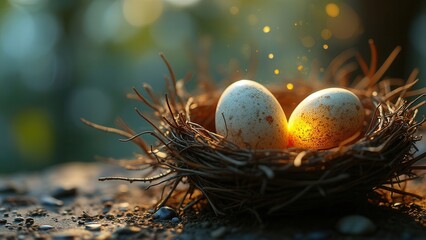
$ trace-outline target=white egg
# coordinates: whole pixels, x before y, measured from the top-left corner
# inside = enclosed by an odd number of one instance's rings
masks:
[[[256,82],[249,80],[240,80],[227,87],[220,97],[216,110],[215,119],[215,124],[216,130],[220,135],[225,136],[227,140],[243,148],[262,149],[281,149],[286,148],[287,142],[287,120],[284,112],[278,101],[267,88]]]
[[[316,92],[310,95],[301,102],[295,109],[291,115],[288,122],[289,140],[288,146],[292,147],[296,147],[312,149],[329,149],[337,146],[343,141],[349,138],[362,129],[364,118],[364,109],[358,97],[348,90],[340,88],[328,88]]]

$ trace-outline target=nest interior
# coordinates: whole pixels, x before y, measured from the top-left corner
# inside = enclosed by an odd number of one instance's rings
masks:
[[[407,80],[382,78],[384,74],[401,49],[396,48],[377,70],[375,45],[370,41],[371,53],[371,62],[369,66],[361,56],[352,50],[344,52],[333,61],[328,68],[322,81],[296,81],[293,90],[288,90],[282,85],[268,86],[271,91],[284,106],[289,106],[283,109],[288,116],[297,104],[311,92],[327,87],[341,87],[351,90],[361,99],[365,109],[365,128],[335,148],[326,150],[312,150],[293,148],[282,150],[271,149],[267,150],[241,149],[214,132],[214,113],[220,92],[218,88],[208,89],[196,94],[187,94],[183,88],[185,79],[177,80],[168,61],[162,56],[169,70],[170,78],[166,78],[168,93],[163,97],[155,95],[149,85],[143,85],[146,94],[141,94],[135,87],[129,96],[142,102],[152,110],[148,115],[135,108],[138,115],[151,125],[152,130],[136,133],[120,119],[119,123],[120,129],[106,127],[81,119],[87,124],[98,129],[118,134],[126,138],[121,141],[131,141],[140,146],[143,153],[135,156],[135,160],[118,162],[126,168],[145,170],[142,178],[106,177],[99,180],[121,180],[150,182],[149,187],[161,185],[166,192],[159,201],[157,208],[175,201],[175,207],[182,211],[195,206],[210,206],[217,215],[227,215],[236,213],[249,212],[256,215],[285,213],[304,210],[327,203],[332,204],[367,196],[379,190],[420,198],[421,196],[404,191],[404,183],[419,177],[419,170],[426,168],[414,164],[425,157],[425,153],[418,153],[415,144],[422,137],[417,135],[416,130],[424,122],[416,120],[418,109],[425,104],[423,97],[424,89],[411,90],[416,82],[417,70],[414,70]],[[150,147],[143,139],[145,135],[154,136],[158,141]],[[356,67],[362,70],[362,75],[351,79],[351,74]],[[415,96],[409,102],[406,98]]]

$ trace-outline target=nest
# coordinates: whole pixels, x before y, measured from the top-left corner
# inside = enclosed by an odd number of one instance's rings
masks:
[[[144,151],[133,160],[120,162],[126,169],[143,170],[144,178],[106,177],[99,180],[113,180],[140,181],[149,183],[148,187],[163,185],[163,191],[157,207],[174,203],[177,209],[185,210],[194,206],[209,206],[218,215],[226,215],[247,212],[257,215],[276,214],[306,210],[326,203],[332,204],[354,199],[363,198],[381,190],[412,197],[422,198],[418,195],[404,191],[404,183],[419,177],[417,170],[426,168],[414,164],[426,156],[425,153],[418,154],[415,142],[422,138],[415,132],[424,120],[416,121],[417,110],[426,102],[422,100],[424,89],[410,90],[417,83],[415,69],[406,81],[399,79],[384,79],[383,75],[397,55],[400,49],[396,48],[380,68],[376,69],[376,49],[371,41],[371,62],[369,66],[361,56],[352,50],[343,53],[334,60],[326,71],[323,81],[295,81],[293,90],[286,89],[284,85],[268,86],[271,91],[283,105],[291,107],[284,110],[288,117],[294,107],[311,92],[327,87],[337,86],[351,90],[361,99],[365,109],[365,128],[333,149],[323,150],[311,150],[295,148],[280,150],[272,149],[266,150],[244,149],[229,142],[223,137],[214,132],[214,113],[221,91],[215,87],[205,88],[203,92],[190,95],[183,90],[185,79],[177,80],[168,61],[162,56],[169,70],[170,78],[166,78],[168,93],[163,97],[157,97],[149,85],[144,85],[147,94],[141,94],[135,87],[129,97],[139,100],[153,110],[147,114],[135,109],[138,115],[152,126],[152,130],[136,133],[121,120],[119,121],[120,129],[101,126],[83,119],[85,123],[98,129],[118,134],[126,138],[121,141],[132,141]],[[145,134],[157,138],[157,143],[150,147],[143,139]],[[355,67],[361,69],[362,75],[353,79],[349,78]]]

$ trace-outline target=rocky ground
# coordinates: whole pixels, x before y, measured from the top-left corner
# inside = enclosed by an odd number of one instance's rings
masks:
[[[426,239],[426,200],[408,203],[396,202],[388,205],[376,206],[366,203],[344,206],[332,211],[322,211],[267,218],[263,222],[250,225],[241,224],[245,220],[238,218],[217,218],[212,213],[192,211],[178,215],[173,209],[165,208],[156,213],[153,208],[160,195],[159,189],[144,190],[145,184],[112,181],[100,182],[96,179],[101,176],[137,176],[137,172],[128,172],[108,163],[71,163],[51,168],[41,172],[28,174],[24,173],[0,177],[0,239],[216,239],[355,239]],[[408,189],[426,197],[426,185],[420,180],[409,185]]]

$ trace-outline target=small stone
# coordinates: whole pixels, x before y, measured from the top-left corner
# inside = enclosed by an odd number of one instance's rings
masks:
[[[22,217],[16,217],[15,219],[14,217],[14,222],[23,222],[25,219]]]
[[[54,228],[53,226],[49,225],[40,225],[38,229],[42,231],[50,230]]]
[[[57,188],[51,192],[51,196],[54,198],[60,198],[73,197],[77,195],[77,188],[75,187],[59,187]]]
[[[9,214],[8,213],[4,213],[3,217],[4,216],[5,217],[9,217]]]
[[[2,213],[6,212],[6,208],[2,208],[4,207],[0,208],[0,213]]]
[[[116,217],[112,214],[107,214],[106,217],[106,219],[110,220],[114,220],[115,218]]]
[[[26,218],[25,220],[25,224],[26,226],[30,226],[34,224],[34,219],[32,218]]]
[[[128,226],[126,227],[120,228],[113,232],[115,233],[112,234],[117,235],[121,235],[119,236],[125,235],[129,235],[133,234],[138,233],[141,231],[141,228],[132,226]]]
[[[176,216],[177,215],[176,211],[173,208],[166,206],[159,208],[153,215],[154,220],[155,219],[162,220],[169,220]]]
[[[9,183],[5,184],[1,184],[0,187],[0,193],[3,194],[12,194],[19,193],[19,189],[13,184]]]
[[[101,224],[97,223],[88,223],[90,224],[86,224],[85,227],[87,230],[92,231],[100,231],[101,229]]]
[[[118,209],[123,212],[126,212],[129,206],[129,203],[125,202],[122,202],[124,203],[120,203],[118,206]]]
[[[221,226],[223,227],[220,227],[211,232],[210,235],[213,238],[220,238],[224,236],[227,230],[227,228],[225,226]]]
[[[102,203],[106,204],[104,203],[108,202],[112,202],[110,203],[114,202],[114,198],[110,196],[105,196],[101,198]]]
[[[50,206],[60,207],[64,205],[64,202],[55,198],[54,198],[50,196],[45,196],[41,198],[41,202],[43,205]]]
[[[374,233],[376,231],[376,227],[375,225],[370,219],[360,215],[350,215],[340,219],[337,225],[337,229],[340,233],[344,234],[353,235],[366,235]]]
[[[171,222],[176,223],[177,223],[181,220],[177,217],[173,217],[171,220]]]
[[[7,219],[0,219],[0,224],[3,225],[7,223]]]

